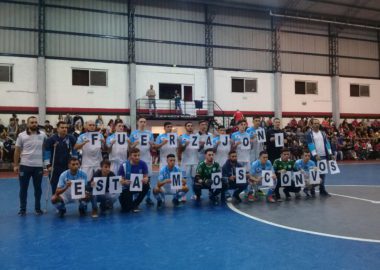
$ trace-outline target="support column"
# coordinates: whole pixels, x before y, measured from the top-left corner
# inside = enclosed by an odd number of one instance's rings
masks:
[[[207,70],[207,97],[209,101],[214,101],[215,96],[214,87],[214,69],[211,67],[210,66]],[[214,114],[214,106],[208,106],[208,114],[209,116],[213,116]],[[210,103],[209,103],[210,105],[212,104]]]
[[[208,104],[207,108],[209,117],[214,115],[214,101],[215,94],[214,96],[214,80],[213,57],[213,22],[215,15],[210,11],[208,6],[206,4],[205,9],[205,64],[207,68],[207,96]]]
[[[339,85],[339,76],[337,75],[331,77],[331,87],[332,93],[331,91],[332,97],[332,115],[333,119],[337,126],[339,125],[340,121],[340,104]]]
[[[45,0],[39,0],[38,11],[38,48],[37,71],[37,84],[38,106],[38,110],[39,122],[42,126],[46,119],[46,72],[45,49]]]
[[[132,130],[136,130],[136,120],[137,116],[136,103],[136,75],[135,52],[135,24],[134,26],[135,9],[134,0],[129,0],[128,3],[128,63],[129,61],[128,70],[128,85],[129,97],[130,119],[130,125]]]
[[[38,109],[39,125],[43,125],[46,119],[46,64],[45,57],[38,57],[37,62],[37,85],[38,105]]]
[[[136,64],[134,63],[130,63],[128,68],[129,80],[128,79],[129,85],[129,99],[130,117],[130,121],[131,129],[134,130],[136,129],[136,120],[137,116],[136,103]]]
[[[275,117],[280,118],[281,120],[282,116],[282,73],[280,72],[275,72],[274,75],[274,111]]]

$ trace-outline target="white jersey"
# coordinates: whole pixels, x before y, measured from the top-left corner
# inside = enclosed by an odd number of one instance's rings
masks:
[[[224,165],[228,158],[228,155],[231,149],[230,140],[229,136],[227,135],[223,136],[222,141],[220,135],[217,135],[213,140],[214,147],[218,147],[217,148],[215,155],[215,162],[220,163],[218,164],[222,167]],[[221,142],[218,146],[218,142],[221,141]]]
[[[156,144],[159,144],[163,143],[166,139],[167,143],[160,147],[160,168],[161,168],[167,165],[167,155],[171,154],[175,155],[177,161],[177,156],[178,138],[176,133],[165,133],[159,135],[156,140]]]
[[[192,142],[191,140],[194,135],[196,135],[197,134],[193,134],[187,135],[189,134],[184,134],[180,136],[180,140],[179,140],[182,146],[185,146],[186,142],[190,140],[189,144],[182,153],[182,159],[181,164],[182,166],[189,165],[197,165],[199,161],[198,157],[199,145],[198,143],[198,147],[193,147],[190,145]],[[198,140],[199,142],[199,136],[197,136]]]
[[[128,143],[129,139],[127,133],[125,132],[118,132],[109,136],[106,143],[108,148],[109,147],[113,146],[112,147],[111,151],[109,154],[109,159],[110,161],[114,161],[123,162],[127,160],[128,156]],[[111,145],[113,140],[115,140],[115,144]]]
[[[141,130],[136,130],[131,133],[130,137],[131,143],[135,143],[136,141],[140,141],[139,142],[136,147],[140,150],[140,159],[149,164],[152,164],[152,159],[150,149],[150,143],[153,143],[154,140],[152,132],[148,130],[140,131]]]
[[[259,143],[257,139],[257,130],[261,129],[263,128],[259,127],[260,128],[256,129],[253,127],[250,128],[249,127],[246,131],[250,136],[251,139],[253,139],[252,150],[251,148],[250,155],[250,162],[252,162],[258,159],[259,157],[259,153],[264,150],[264,143],[262,142]],[[256,138],[255,136],[256,134]]]
[[[240,143],[237,147],[236,152],[237,150],[237,154],[238,162],[240,162],[249,163],[250,159],[250,141],[249,134],[246,132],[242,132],[236,131],[238,132],[233,133],[231,137],[231,140],[235,142],[234,143],[240,142]]]
[[[20,165],[34,167],[43,167],[43,147],[44,143],[47,138],[45,133],[40,131],[36,134],[28,134],[26,130],[18,135],[16,142],[16,146],[21,149],[21,160]]]
[[[98,132],[87,132],[83,134],[82,134],[78,137],[77,144],[80,144],[86,141],[90,141],[84,145],[82,149],[82,167],[99,167],[102,160],[102,144],[101,140],[105,140],[102,134]]]

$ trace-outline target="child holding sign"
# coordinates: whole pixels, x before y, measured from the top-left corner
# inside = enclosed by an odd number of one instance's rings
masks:
[[[79,160],[75,157],[70,157],[68,164],[68,170],[64,171],[60,176],[56,191],[54,195],[52,196],[51,201],[56,207],[58,210],[60,218],[64,216],[66,212],[66,204],[75,202],[77,199],[79,203],[79,212],[82,217],[86,214],[87,206],[87,202],[89,201],[90,195],[85,189],[87,184],[87,175],[81,170],[79,170],[80,164]]]
[[[247,196],[252,195],[254,191],[257,192],[259,186],[268,186],[269,188],[267,193],[266,198],[268,202],[274,203],[277,201],[273,197],[273,191],[275,187],[275,183],[272,181],[276,180],[276,176],[273,170],[272,163],[268,159],[268,154],[265,150],[259,153],[259,159],[251,163],[250,178],[248,186],[248,192]]]
[[[95,172],[93,178],[90,182],[91,186],[91,191],[99,187],[104,190],[104,195],[92,195],[91,199],[92,209],[92,217],[98,217],[98,203],[100,203],[100,208],[101,212],[105,212],[108,209],[113,209],[113,205],[116,200],[116,194],[110,194],[109,190],[110,182],[109,184],[110,178],[116,175],[111,171],[111,162],[108,160],[104,160],[100,163],[101,169]],[[105,182],[99,183],[94,181],[94,178],[105,178]]]
[[[167,165],[160,169],[157,185],[153,190],[153,194],[154,194],[157,200],[157,208],[160,209],[165,201],[165,195],[173,195],[173,199],[172,201],[174,206],[178,206],[180,202],[180,198],[186,194],[189,190],[186,184],[186,180],[182,178],[181,169],[176,166],[175,167],[176,159],[172,153],[167,156]]]

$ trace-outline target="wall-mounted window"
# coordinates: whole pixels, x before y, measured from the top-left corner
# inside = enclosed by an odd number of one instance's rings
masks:
[[[107,71],[105,70],[80,69],[79,69],[72,69],[72,85],[87,86],[107,86]]]
[[[299,95],[312,94],[317,95],[318,93],[318,84],[317,82],[309,81],[295,81],[295,94]]]
[[[247,78],[232,78],[231,82],[232,88],[231,86],[232,92],[244,93],[245,92],[257,92],[257,79]]]
[[[182,100],[185,101],[193,101],[193,85],[181,84],[163,83],[159,83],[159,99],[173,99],[175,95],[175,91],[178,91],[179,95],[180,95]]]
[[[13,65],[9,64],[1,64],[0,62],[0,82],[13,82]]]
[[[369,85],[351,84],[350,85],[350,96],[353,97],[369,97],[370,95],[370,89]]]

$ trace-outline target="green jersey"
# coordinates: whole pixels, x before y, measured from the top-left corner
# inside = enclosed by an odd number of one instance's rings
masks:
[[[286,161],[281,160],[281,157],[280,159],[276,159],[273,164],[273,168],[276,173],[279,173],[279,171],[284,170],[288,171],[292,171],[294,166],[295,162],[294,160],[289,160],[285,162]]]
[[[219,163],[215,162],[211,165],[208,165],[204,162],[206,161],[203,161],[199,163],[197,167],[196,174],[199,175],[202,180],[210,180],[211,178],[212,173],[220,172],[220,167]]]

